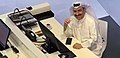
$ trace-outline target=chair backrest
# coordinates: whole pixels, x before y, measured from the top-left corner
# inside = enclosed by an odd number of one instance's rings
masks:
[[[102,20],[98,20],[99,31],[103,41],[102,42],[103,47],[102,48],[101,57],[106,47],[107,43],[107,32],[108,26],[108,22]]]

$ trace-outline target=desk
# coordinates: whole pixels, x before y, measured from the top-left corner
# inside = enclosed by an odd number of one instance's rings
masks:
[[[11,41],[13,42],[17,48],[19,48],[20,51],[22,52],[20,54],[24,55],[23,57],[20,55],[20,57],[19,58],[47,58],[46,55],[43,54],[38,48],[36,48],[36,46],[28,39],[28,37],[23,34],[23,32],[21,32],[21,30],[8,17],[7,15],[10,13],[7,13],[2,15],[0,15],[0,19],[2,19],[2,20],[11,29],[11,36],[10,37],[11,37]],[[10,51],[10,50],[5,50],[5,54],[7,54],[8,55],[8,57],[14,58],[15,57],[16,58],[16,55],[14,53],[12,53],[12,50]],[[13,55],[15,55],[14,57]],[[24,57],[24,56],[26,56],[26,57]],[[12,55],[13,54],[13,55]]]
[[[65,46],[71,50],[76,56],[77,54],[77,57],[75,58],[100,58],[97,56],[87,48],[75,49],[73,47],[74,44],[78,42],[78,40],[74,38],[73,39],[71,45],[67,45],[65,44],[66,40],[67,39],[63,39],[61,40]]]
[[[78,40],[74,38],[71,45],[67,45],[65,44],[66,40],[66,38],[63,34],[63,28],[61,24],[59,24],[59,22],[53,17],[51,18],[40,21],[46,26],[48,24],[50,24],[52,28],[50,31],[54,33],[54,34],[63,44],[77,56],[76,58],[100,58],[93,53],[87,48],[75,49],[73,47],[74,44],[78,42]],[[59,52],[54,52],[56,53],[48,54],[46,55],[50,58],[60,58],[58,56]],[[36,29],[38,28],[33,28]]]
[[[8,58],[27,58],[27,56],[21,51],[22,50],[17,47],[15,44],[13,44],[13,42],[11,41],[11,37],[9,37],[9,42],[7,43],[8,45],[10,47],[11,45],[13,46],[19,50],[19,53],[16,54],[15,52],[13,52],[12,48],[10,48],[0,51],[3,55],[6,55]],[[9,42],[11,42],[9,43]],[[10,43],[12,43],[10,44]]]
[[[77,57],[74,58],[100,58],[97,56],[87,48],[75,49],[73,48],[73,44],[77,42],[78,41],[74,38],[73,37],[72,44],[70,45],[65,45],[65,43],[66,39],[62,40],[61,40],[64,45],[76,55]],[[58,55],[59,54],[61,53],[58,52],[57,52],[50,54],[45,54],[50,58],[59,58]]]
[[[14,53],[10,47],[9,49],[8,49],[1,51],[0,52],[4,55],[5,55],[9,58],[27,58],[19,49],[19,53],[17,54]],[[18,48],[17,47],[17,49],[18,49]]]

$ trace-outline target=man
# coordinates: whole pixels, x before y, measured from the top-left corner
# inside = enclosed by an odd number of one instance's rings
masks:
[[[73,17],[72,15],[71,17],[64,20],[64,32],[67,37],[74,37],[79,40],[79,43],[75,43],[73,46],[73,48],[78,49],[86,47],[90,49],[94,53],[99,56],[100,56],[100,54],[102,46],[102,40],[97,30],[96,23],[96,21],[94,15],[93,16],[89,14],[91,11],[89,12],[85,11],[88,10],[89,5],[83,5],[83,4],[79,2],[75,2],[71,8],[72,9],[72,13]]]

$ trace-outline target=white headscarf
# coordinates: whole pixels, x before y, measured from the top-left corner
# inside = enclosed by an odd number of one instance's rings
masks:
[[[84,7],[86,9],[86,13],[90,15],[95,18],[97,18],[93,10],[88,3],[77,2],[73,2],[73,3],[70,9],[71,15],[73,15],[73,7],[76,8],[80,6]]]

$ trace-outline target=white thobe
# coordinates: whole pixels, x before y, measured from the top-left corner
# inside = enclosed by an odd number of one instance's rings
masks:
[[[101,43],[102,45],[102,43],[100,35],[98,35],[96,28],[96,24],[95,26],[96,22],[95,24],[95,19],[91,16],[86,13],[83,19],[79,20],[78,20],[73,16],[71,16],[70,20],[72,21],[69,23],[67,28],[65,32],[64,32],[66,36],[71,37],[69,36],[74,36],[75,38],[79,40],[79,42],[83,47],[87,47],[88,48],[92,51],[94,52],[92,53],[96,53],[94,54],[99,55],[102,47]]]

